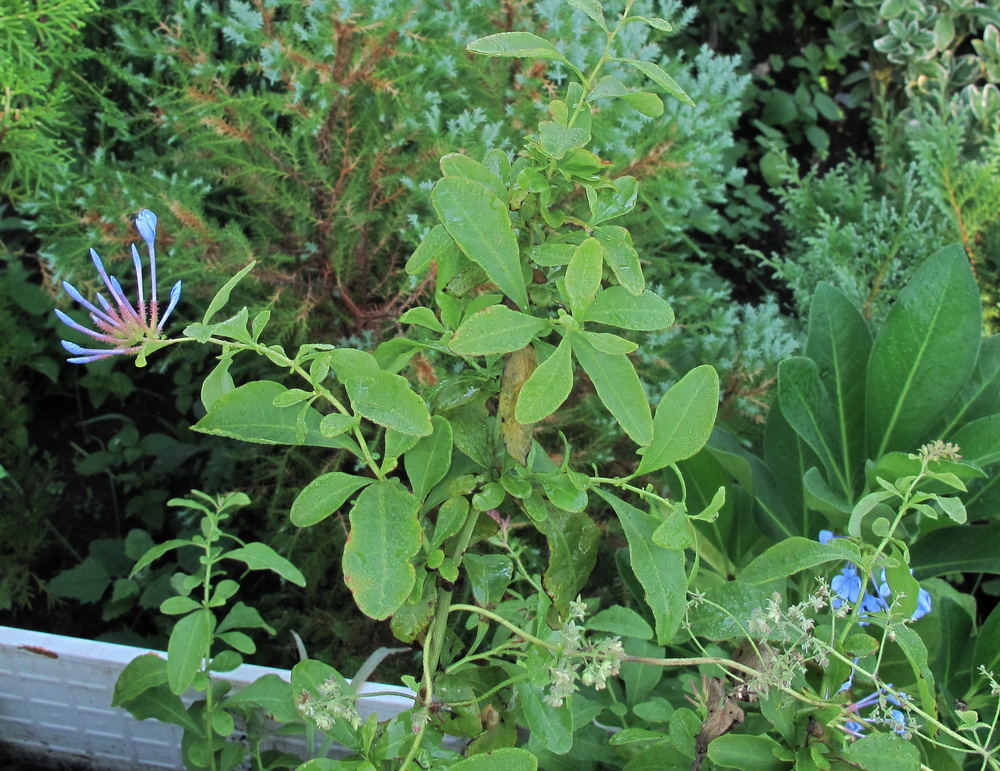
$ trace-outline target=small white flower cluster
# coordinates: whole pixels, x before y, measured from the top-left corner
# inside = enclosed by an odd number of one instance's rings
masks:
[[[585,686],[592,686],[599,690],[606,688],[608,679],[618,675],[625,654],[620,637],[609,637],[593,642],[585,640],[581,623],[586,614],[586,604],[579,597],[569,605],[569,617],[561,631],[562,653],[549,669],[550,686],[544,702],[555,709],[563,706],[565,699],[577,690],[576,682],[578,678]]]
[[[296,700],[296,706],[302,716],[313,721],[320,730],[329,731],[337,720],[347,720],[355,730],[359,729],[362,723],[360,715],[356,707],[353,694],[344,694],[339,681],[336,677],[332,677],[317,686],[318,698],[308,691],[304,689]]]

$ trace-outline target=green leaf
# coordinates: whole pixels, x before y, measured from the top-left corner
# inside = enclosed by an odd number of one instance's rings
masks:
[[[568,339],[564,338],[553,353],[539,365],[521,388],[515,407],[515,418],[519,424],[529,425],[542,420],[556,411],[568,397],[572,389],[574,376],[571,355],[571,347]]]
[[[145,691],[122,705],[138,720],[152,719],[180,726],[185,730],[196,734],[204,729],[204,725],[199,725],[190,715],[180,697],[172,693],[167,685],[161,685]]]
[[[593,302],[601,287],[604,259],[604,250],[601,244],[596,238],[591,237],[586,239],[577,247],[567,267],[564,282],[565,290],[569,300],[571,310],[574,316],[581,318],[586,310]]]
[[[95,602],[99,601],[111,583],[111,578],[103,564],[94,557],[88,556],[83,562],[72,568],[62,571],[46,583],[46,591],[54,597],[58,597],[74,599],[84,602]]]
[[[326,438],[319,429],[322,417],[318,411],[308,406],[303,414],[301,406],[274,407],[274,398],[288,389],[274,381],[260,380],[245,384],[218,398],[205,415],[192,429],[203,433],[228,437],[250,442],[265,444],[308,445],[333,448],[349,448],[353,443],[343,437]],[[300,426],[300,414],[304,416]]]
[[[639,113],[648,117],[657,118],[662,116],[664,112],[664,105],[662,99],[655,94],[644,92],[629,93],[623,100]]]
[[[152,688],[165,684],[167,680],[167,663],[165,659],[153,652],[135,657],[121,672],[115,682],[112,706],[120,706]]]
[[[633,610],[619,605],[614,605],[599,612],[587,620],[586,628],[590,630],[608,632],[626,637],[650,640],[654,634],[653,630],[639,614]]]
[[[591,135],[589,131],[583,128],[563,126],[554,121],[544,121],[539,123],[539,142],[543,150],[554,160],[559,160],[571,151],[581,149],[590,141]]]
[[[600,28],[606,32],[608,31],[601,3],[597,0],[565,0],[566,3],[573,8],[582,12],[592,19]]]
[[[612,187],[596,190],[591,187],[585,187],[591,212],[590,225],[597,225],[604,221],[629,213],[635,206],[638,194],[638,183],[634,177],[624,176],[612,180]]]
[[[405,268],[406,272],[411,275],[419,275],[425,272],[434,260],[440,260],[443,256],[457,253],[457,246],[451,237],[442,225],[435,225],[423,238],[407,262]]]
[[[457,355],[491,355],[509,353],[522,349],[549,327],[548,322],[510,309],[502,305],[495,305],[484,309],[466,319],[460,326],[450,341],[450,347]]]
[[[467,156],[457,153],[451,153],[442,157],[439,162],[443,175],[459,177],[479,183],[485,187],[502,201],[507,200],[508,192],[504,183],[497,175],[490,171],[481,163]]]
[[[660,31],[671,32],[673,29],[672,25],[664,19],[656,17],[634,16],[630,16],[627,21],[640,21],[645,23],[649,26]]]
[[[207,410],[221,397],[235,390],[235,382],[228,371],[233,359],[233,352],[226,351],[219,358],[219,362],[205,378],[202,383],[200,394],[203,406]]]
[[[604,76],[586,96],[586,101],[590,102],[600,98],[618,98],[626,96],[631,92],[617,79],[611,76]]]
[[[231,292],[236,286],[254,267],[256,261],[254,261],[242,269],[228,281],[216,294],[210,303],[206,311],[201,323],[207,326],[216,313],[224,307],[229,300]]]
[[[223,703],[223,708],[238,705],[257,705],[271,718],[283,723],[294,723],[300,721],[301,717],[294,702],[291,685],[276,674],[265,674],[233,694],[226,697]]]
[[[920,635],[910,626],[894,625],[893,629],[895,633],[892,642],[900,648],[909,663],[913,673],[920,705],[928,714],[937,715],[937,710],[935,696],[935,685],[933,676],[928,666],[928,654],[927,649]],[[884,619],[874,614],[871,618],[871,624],[884,628],[885,624]]]
[[[936,253],[921,265],[896,300],[872,349],[867,380],[867,416],[870,457],[877,458],[891,450],[913,452],[927,432],[960,391],[973,370],[979,349],[982,320],[979,290],[971,271],[966,253],[960,245],[954,245]]]
[[[413,324],[424,327],[433,331],[441,333],[446,331],[431,309],[426,307],[414,307],[402,314],[399,318],[399,323]]]
[[[566,705],[555,709],[543,701],[544,688],[542,684],[520,679],[515,681],[514,688],[520,702],[526,724],[537,744],[556,754],[565,754],[573,747],[573,729],[572,710]]]
[[[431,434],[432,428],[430,414],[426,403],[411,387],[406,378],[383,370],[379,370],[371,376],[360,376],[348,378],[344,384],[354,410],[370,421],[406,435],[426,436]]]
[[[483,555],[467,553],[462,563],[467,573],[475,602],[483,608],[495,608],[501,602],[511,580],[513,571],[513,563],[509,557],[499,554],[489,554]]]
[[[523,310],[529,306],[517,239],[511,224],[507,204],[481,185],[460,177],[443,177],[432,190],[432,201],[436,212],[443,225],[465,255],[483,268],[493,283]]]
[[[833,561],[845,561],[860,562],[861,556],[856,545],[843,539],[835,539],[825,544],[799,536],[793,536],[771,546],[759,555],[740,572],[739,579],[748,584],[761,584],[788,577],[804,570]]]
[[[911,566],[914,570],[914,575],[918,580],[959,572],[1000,574],[1000,551],[995,547],[1000,541],[1000,521],[987,524],[976,524],[960,526],[947,526],[932,531],[917,541],[910,549]]]
[[[820,378],[832,400],[835,417],[836,429],[843,455],[840,465],[842,477],[847,479],[853,497],[853,478],[861,467],[865,456],[864,438],[865,432],[865,385],[868,363],[872,345],[872,336],[866,320],[845,294],[826,282],[819,282],[810,309],[805,355],[816,363]]]
[[[527,750],[513,747],[506,747],[475,755],[464,759],[450,766],[453,771],[536,771],[538,767],[538,761],[534,754]]]
[[[611,493],[598,489],[598,493],[613,507],[621,523],[628,543],[631,567],[645,593],[644,598],[654,616],[656,631],[656,642],[661,645],[669,644],[677,631],[684,617],[687,582],[684,551],[661,548],[652,541],[653,534],[661,520],[632,506]]]
[[[588,307],[584,316],[584,320],[636,331],[658,331],[672,326],[675,319],[674,314],[668,303],[656,293],[648,290],[636,295],[621,286],[612,286],[598,292],[594,302]]]
[[[610,267],[620,285],[636,298],[646,292],[645,280],[642,271],[638,255],[633,245],[631,236],[628,230],[619,226],[602,226],[594,228],[593,235],[605,249],[605,261]]]
[[[167,677],[170,690],[173,694],[180,695],[190,687],[209,653],[214,625],[214,617],[209,609],[202,609],[182,618],[176,622],[169,638],[167,652]]]
[[[544,584],[550,595],[557,610],[565,617],[568,612],[569,603],[574,601],[585,585],[596,562],[600,531],[587,514],[583,512],[570,513],[557,508],[550,508],[546,520],[534,524],[545,537],[549,550],[549,561],[543,577]]]
[[[359,489],[373,482],[372,479],[342,472],[328,472],[313,480],[301,490],[292,505],[290,513],[291,522],[297,527],[309,527],[321,521],[335,512]]]
[[[552,43],[536,35],[526,32],[508,32],[495,34],[478,39],[468,44],[466,48],[469,52],[494,57],[535,58],[551,59],[566,62],[565,58]]]
[[[994,672],[1000,670],[1000,606],[995,606],[983,623],[975,639],[975,645],[972,664],[973,669],[977,669],[981,666],[985,667],[987,671]]]
[[[866,769],[868,771],[918,771],[922,768],[920,751],[916,745],[892,733],[881,733],[862,737],[861,739],[848,745],[843,752],[843,759],[853,767]]]
[[[415,569],[410,560],[421,550],[422,532],[418,517],[419,501],[395,481],[379,481],[365,488],[358,497],[350,513],[351,531],[343,553],[343,565],[346,582],[351,591],[360,610],[371,618],[382,620],[393,614],[407,599],[415,582]]]
[[[404,465],[412,490],[418,500],[423,501],[432,488],[446,476],[451,464],[454,439],[452,427],[446,418],[437,415],[432,418],[433,430],[431,435],[423,438],[410,450],[405,454]]]
[[[653,438],[651,444],[645,449],[636,473],[641,474],[649,473],[690,457],[700,450],[709,439],[716,419],[719,399],[719,380],[714,368],[709,365],[702,365],[691,370],[664,394],[657,407],[653,422]]]
[[[328,438],[332,438],[352,430],[360,424],[360,416],[354,415],[346,415],[338,413],[330,413],[322,417],[319,428],[322,435]]]
[[[222,558],[242,561],[250,570],[269,570],[277,574],[282,578],[304,588],[306,582],[302,573],[288,560],[277,553],[272,547],[260,542],[251,542],[245,546],[224,553]]]
[[[759,587],[740,580],[732,580],[710,588],[704,592],[707,602],[695,604],[690,611],[691,630],[694,635],[714,641],[721,641],[748,637],[748,628],[752,614],[757,609],[765,607],[768,599],[768,593]]]
[[[1000,461],[1000,414],[994,414],[970,422],[965,424],[949,437],[950,441],[959,446],[963,460],[974,463],[978,466],[986,466]]]
[[[838,480],[840,493],[846,498],[851,497],[852,489],[849,481],[856,468],[845,469],[842,426],[838,424],[832,401],[820,378],[816,364],[810,359],[803,357],[791,357],[780,362],[778,368],[778,394],[781,414],[795,431],[820,459],[830,480]]]
[[[684,103],[694,107],[694,103],[675,80],[654,63],[633,59],[619,59],[638,70],[668,93]]]
[[[720,768],[761,771],[785,771],[788,767],[788,763],[777,758],[773,751],[782,747],[778,742],[767,736],[724,734],[711,741],[708,746],[708,758]]]
[[[598,351],[581,335],[572,332],[570,336],[573,353],[593,383],[599,397],[630,438],[641,446],[649,445],[653,438],[653,421],[644,390],[631,362],[625,355],[610,355]]]

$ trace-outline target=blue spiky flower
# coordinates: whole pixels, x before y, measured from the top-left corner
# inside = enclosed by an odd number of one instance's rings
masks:
[[[155,254],[155,242],[157,218],[151,211],[144,209],[136,216],[135,225],[146,245],[150,266],[150,288],[148,305],[145,296],[142,264],[136,245],[131,246],[137,286],[137,302],[134,306],[116,277],[108,275],[98,254],[91,248],[90,254],[95,266],[111,297],[110,301],[99,292],[96,296],[100,308],[84,298],[80,292],[68,282],[62,283],[67,293],[88,312],[95,328],[90,329],[78,323],[60,310],[54,311],[59,319],[72,328],[110,346],[106,348],[86,348],[66,340],[60,342],[73,356],[67,360],[71,363],[87,363],[117,355],[133,355],[139,353],[147,342],[162,340],[162,327],[180,299],[182,281],[177,281],[170,293],[170,301],[161,317],[158,308]]]

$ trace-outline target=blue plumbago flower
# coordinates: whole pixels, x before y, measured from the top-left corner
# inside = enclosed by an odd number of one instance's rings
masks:
[[[831,602],[833,608],[839,608],[845,601],[853,604],[858,603],[862,580],[858,573],[858,567],[853,563],[849,563],[831,581],[830,585],[834,596]],[[885,570],[881,570],[880,580],[876,581],[874,574],[870,577],[869,586],[873,591],[867,591],[861,601],[862,615],[890,609],[889,600],[892,596],[892,591],[887,582]],[[931,595],[921,587],[918,594],[918,605],[911,618],[917,620],[931,611],[932,607]],[[836,537],[830,530],[820,530],[819,541],[824,544]]]
[[[140,353],[145,343],[162,339],[162,327],[180,299],[181,281],[177,282],[171,291],[168,305],[161,317],[158,306],[155,255],[156,216],[145,208],[136,216],[135,225],[146,245],[150,266],[150,289],[148,306],[144,292],[144,279],[141,260],[135,245],[131,247],[137,287],[137,304],[133,306],[116,277],[108,275],[98,254],[91,248],[90,254],[95,266],[111,297],[111,302],[100,293],[96,295],[100,308],[85,299],[79,291],[68,282],[63,283],[66,292],[78,303],[87,310],[96,329],[88,329],[59,310],[54,311],[59,319],[72,328],[110,346],[109,348],[85,348],[63,339],[62,344],[73,356],[67,360],[71,363],[87,363],[112,356]]]
[[[902,736],[906,730],[906,716],[900,708],[901,704],[898,698],[887,693],[885,689],[880,689],[857,701],[846,705],[846,711],[856,714],[862,709],[867,707],[885,702],[892,704],[895,708],[889,709],[889,717],[880,717],[876,716],[862,717],[858,714],[858,720],[847,720],[842,727],[845,732],[856,738],[862,737],[867,727],[874,725],[887,725],[898,734]],[[887,688],[891,688],[891,684],[887,684]],[[849,685],[850,681],[844,685]]]

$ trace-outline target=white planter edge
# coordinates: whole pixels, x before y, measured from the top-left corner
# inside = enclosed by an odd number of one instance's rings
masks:
[[[137,721],[126,710],[111,707],[114,684],[121,670],[136,657],[151,652],[165,657],[160,651],[0,626],[0,747],[26,765],[67,762],[101,771],[135,771],[139,769],[184,770],[180,750],[181,728],[153,720]],[[374,712],[384,721],[412,706],[412,691],[402,687],[366,682],[360,690],[361,694],[376,692],[382,694],[357,701],[362,718]],[[289,681],[290,671],[247,664],[219,677],[240,688],[271,672]],[[306,757],[304,744],[288,736],[279,747]]]

